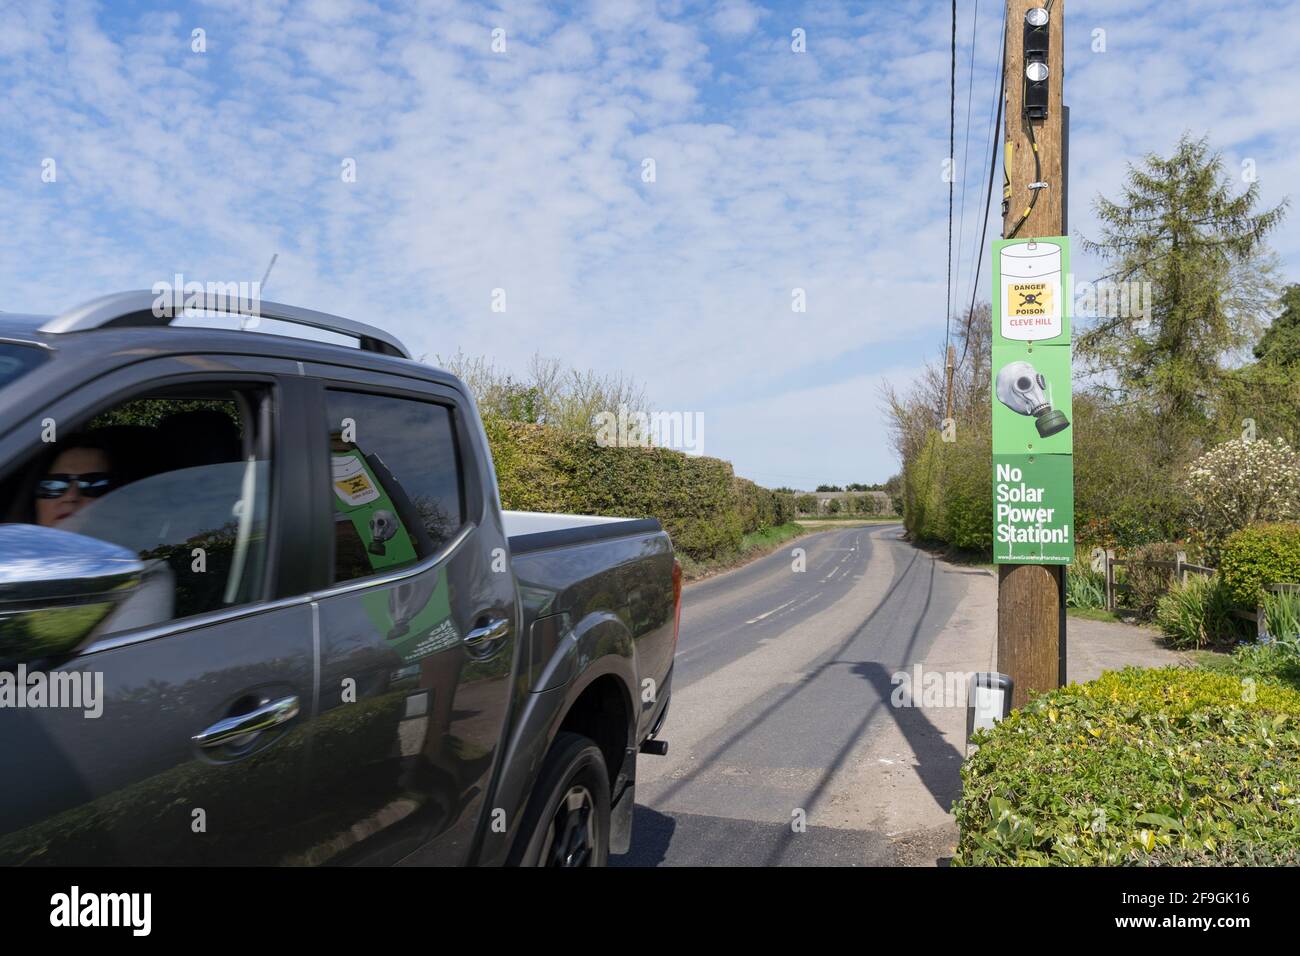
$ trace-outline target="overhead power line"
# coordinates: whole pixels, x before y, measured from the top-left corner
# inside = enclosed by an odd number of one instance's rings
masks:
[[[963,160],[961,165],[962,189],[959,211],[956,266],[953,288],[959,296],[962,266],[962,251],[964,247],[964,220],[968,179],[967,174],[971,127],[971,111],[973,95],[975,54],[977,37],[979,1],[975,0],[971,36],[971,48],[968,72],[968,92],[964,139]],[[954,303],[949,302],[950,314]]]
[[[970,331],[982,260],[983,249],[986,241],[988,216],[996,173],[997,158],[996,139],[993,139],[982,228],[980,232],[980,243],[974,272],[972,278],[972,290],[966,325],[962,356],[955,368],[960,369],[968,352],[970,340]],[[1004,12],[999,75],[997,90],[997,106],[992,135],[996,136],[1001,123],[1006,66],[1005,45],[1006,25]]]
[[[954,196],[955,179],[952,165],[955,159],[956,38],[957,22],[957,0],[952,0],[950,91],[950,120],[947,177],[949,187],[948,208],[947,290],[946,299],[945,332],[945,356],[950,342],[950,330],[953,299],[953,274],[952,267]]]

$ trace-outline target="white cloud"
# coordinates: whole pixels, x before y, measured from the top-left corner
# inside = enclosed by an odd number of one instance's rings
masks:
[[[947,150],[945,5],[777,7],[592,2],[565,19],[546,3],[418,4],[225,0],[181,13],[127,15],[92,5],[0,11],[0,157],[9,173],[0,186],[7,227],[0,231],[0,308],[57,310],[112,289],[146,287],[160,277],[259,278],[273,252],[281,254],[266,295],[390,327],[418,353],[489,353],[502,366],[519,368],[535,350],[644,379],[657,406],[705,411],[710,454],[725,448],[742,473],[776,476],[790,452],[754,422],[805,422],[786,440],[824,480],[863,480],[883,451],[871,368],[811,390],[777,392],[778,382],[844,355],[930,356],[942,338],[947,197],[939,166]],[[1274,26],[1295,19],[1297,4],[1276,6],[1268,19],[1210,1],[1144,9],[1109,2],[1069,13],[1067,101],[1072,105],[1072,233],[1095,233],[1088,206],[1097,192],[1115,193],[1126,163],[1148,150],[1167,151],[1184,128],[1209,132],[1236,172],[1245,157],[1255,158],[1266,201],[1277,202],[1300,174],[1300,114],[1285,77],[1300,53],[1300,34]],[[968,217],[984,196],[980,151],[1000,24],[984,16],[977,49]],[[1300,232],[1290,229],[1275,242],[1296,279]],[[969,278],[979,220],[966,223],[963,276]],[[1108,28],[1108,53],[1090,52],[1092,25]],[[789,29],[806,28],[809,53],[790,52]],[[207,30],[208,54],[190,52],[191,26]],[[41,158],[58,160],[58,183],[41,183]],[[492,289],[507,289],[508,312],[490,312]],[[808,312],[790,311],[792,288],[806,289]],[[507,53],[491,52],[491,29],[506,29]],[[340,180],[343,159],[356,160],[357,182]],[[641,181],[645,158],[655,159],[656,182]],[[758,396],[739,412],[734,395]],[[1080,278],[1096,264],[1077,256]]]
[[[761,9],[743,0],[728,0],[718,6],[710,20],[711,27],[729,37],[742,36],[750,33],[754,30],[763,14]]]

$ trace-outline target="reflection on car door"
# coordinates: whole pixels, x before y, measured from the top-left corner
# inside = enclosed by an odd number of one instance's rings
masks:
[[[320,426],[319,471],[328,488],[328,513],[320,518],[332,528],[334,585],[318,598],[321,641],[321,707],[314,727],[309,787],[312,803],[334,835],[321,857],[334,862],[385,864],[404,860],[451,865],[467,860],[508,708],[516,610],[513,579],[501,562],[506,542],[498,526],[483,527],[481,495],[468,494],[455,408],[420,396],[369,393],[333,387],[324,391],[325,417]],[[492,571],[493,551],[498,550],[498,573]]]
[[[0,864],[269,864],[298,862],[311,836],[300,831],[296,811],[306,723],[301,717],[247,741],[201,748],[191,738],[229,717],[293,697],[309,706],[312,683],[310,609],[303,604],[262,611],[205,627],[181,627],[176,632],[90,651],[57,670],[102,676],[102,715],[91,719],[72,709],[0,710],[1,738],[22,745],[0,747]]]

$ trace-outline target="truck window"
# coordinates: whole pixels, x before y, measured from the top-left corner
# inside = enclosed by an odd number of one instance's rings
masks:
[[[257,431],[258,407],[271,398],[262,392],[209,391],[205,393],[148,395],[123,403],[62,434],[19,472],[10,520],[46,525],[120,545],[137,553],[146,564],[143,585],[105,622],[105,634],[148,626],[264,599],[270,471],[269,441]]]
[[[463,525],[464,509],[451,409],[439,404],[389,396],[329,389],[326,393],[326,412],[330,441],[331,495],[335,545],[334,582],[341,582],[398,569],[427,558],[442,548]]]

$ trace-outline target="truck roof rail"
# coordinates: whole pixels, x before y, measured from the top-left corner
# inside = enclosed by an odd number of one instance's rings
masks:
[[[318,311],[262,300],[242,299],[238,296],[210,292],[172,295],[143,290],[106,295],[71,309],[45,322],[39,329],[44,333],[59,334],[111,327],[133,327],[166,326],[190,310],[268,319],[304,326],[355,338],[361,350],[410,359],[411,355],[399,339],[376,327]]]

